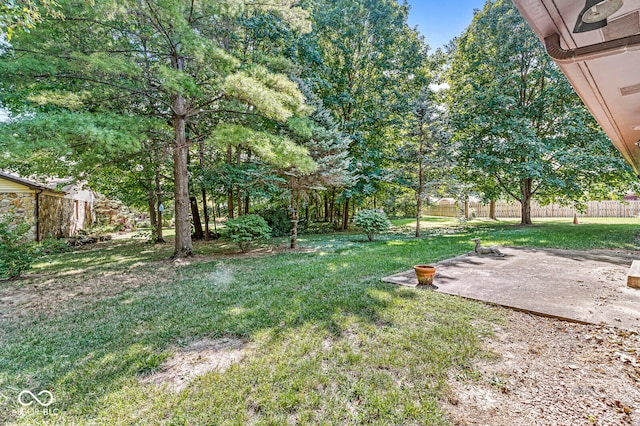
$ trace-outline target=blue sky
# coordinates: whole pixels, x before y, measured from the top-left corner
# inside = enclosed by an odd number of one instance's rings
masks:
[[[474,9],[481,9],[484,5],[486,0],[408,0],[411,9],[408,21],[411,27],[418,26],[419,31],[425,36],[425,41],[431,46],[432,51],[439,47],[443,46],[453,38],[461,34],[464,30],[472,21]]]

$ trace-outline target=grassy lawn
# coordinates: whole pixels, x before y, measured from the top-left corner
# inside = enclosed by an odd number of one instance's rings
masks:
[[[394,222],[395,232],[368,244],[360,234],[303,235],[298,242],[308,251],[260,250],[250,256],[236,256],[234,247],[220,242],[196,243],[197,260],[176,266],[166,259],[172,252],[171,244],[152,246],[136,240],[115,241],[56,256],[35,266],[32,279],[0,283],[0,302],[6,294],[36,293],[49,307],[23,308],[0,315],[0,423],[33,424],[283,424],[289,423],[354,424],[449,424],[438,403],[445,397],[447,374],[453,369],[470,372],[471,361],[482,355],[479,345],[494,321],[500,321],[501,310],[424,290],[401,288],[379,282],[381,277],[410,268],[414,264],[437,261],[472,250],[471,238],[479,237],[488,244],[579,249],[604,248],[639,250],[639,219],[582,220],[579,226],[571,225],[571,220],[537,221],[537,225],[523,229],[510,221],[473,221],[463,224],[439,218],[425,218],[425,238],[410,238],[412,220]],[[157,370],[175,351],[200,338],[238,338],[251,343],[246,358],[223,372],[208,372],[180,391],[145,383],[142,379]],[[50,390],[56,399],[49,409],[21,408],[15,401],[20,390]],[[271,245],[286,246],[286,239],[278,239]],[[52,294],[71,294],[57,300]]]

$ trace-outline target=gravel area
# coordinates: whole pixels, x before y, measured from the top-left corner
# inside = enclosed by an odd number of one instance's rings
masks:
[[[495,327],[493,336],[485,340],[486,349],[491,355],[480,360],[468,369],[452,371],[449,379],[450,393],[444,407],[455,425],[640,425],[640,337],[637,333],[611,327],[577,324],[509,310],[505,324]]]

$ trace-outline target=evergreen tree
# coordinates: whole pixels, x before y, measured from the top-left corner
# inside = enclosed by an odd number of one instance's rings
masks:
[[[65,21],[47,20],[28,34],[21,34],[13,39],[10,49],[3,57],[0,73],[8,77],[0,82],[0,95],[5,106],[16,108],[28,100],[42,112],[53,105],[71,110],[74,102],[77,109],[95,113],[102,111],[116,111],[121,114],[156,117],[170,124],[173,131],[172,150],[176,232],[174,257],[190,256],[192,251],[187,160],[190,142],[186,133],[187,125],[206,115],[225,111],[230,98],[255,108],[257,112],[273,120],[285,121],[296,113],[304,113],[304,100],[296,85],[284,75],[272,72],[267,67],[243,63],[234,53],[229,41],[237,37],[238,17],[264,13],[277,15],[281,20],[303,32],[310,30],[307,12],[296,6],[296,0],[284,0],[268,3],[234,0],[169,1],[157,0],[142,2],[130,0],[96,2],[94,8],[73,0],[60,2]]]

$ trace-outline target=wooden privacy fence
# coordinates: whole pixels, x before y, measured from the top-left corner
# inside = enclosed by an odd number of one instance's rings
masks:
[[[553,204],[542,206],[534,202],[531,205],[531,216],[535,218],[560,217],[573,217],[575,212],[580,217],[636,217],[640,215],[640,200],[635,201],[599,201],[589,202],[585,213],[581,213],[570,207]],[[423,214],[430,216],[459,217],[464,216],[464,211],[463,206],[450,205],[424,207]],[[509,218],[519,218],[521,215],[521,207],[519,203],[495,203],[496,217]],[[469,202],[469,212],[470,216],[483,217],[489,217],[489,205],[475,202]]]

